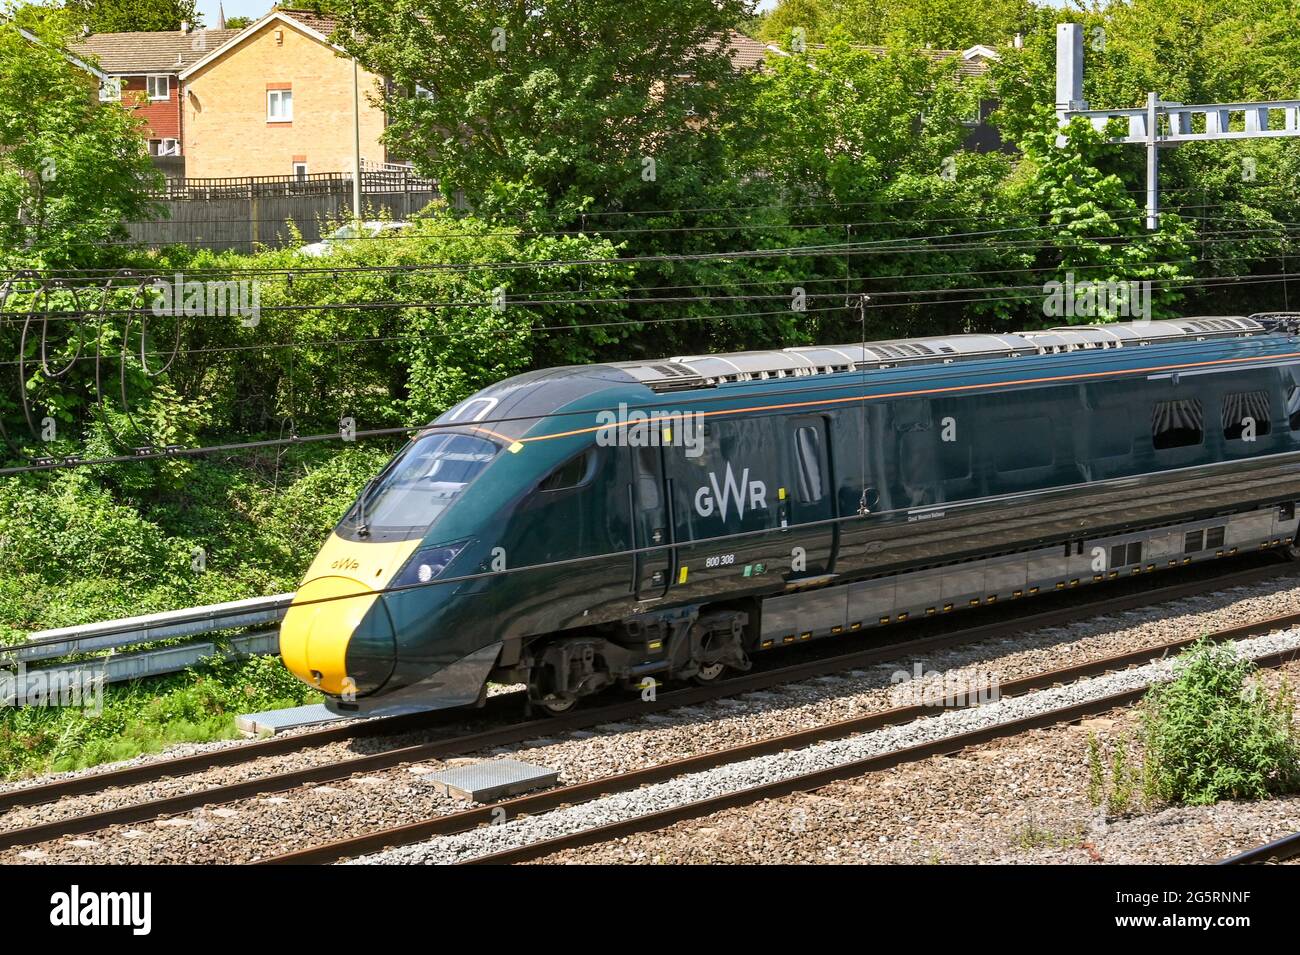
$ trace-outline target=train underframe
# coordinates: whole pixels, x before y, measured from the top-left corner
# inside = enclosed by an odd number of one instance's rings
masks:
[[[764,597],[654,609],[607,627],[559,634],[529,643],[516,665],[494,675],[494,679],[528,684],[530,703],[556,715],[572,708],[578,700],[616,685],[643,692],[668,679],[712,682],[728,671],[748,671],[753,655],[782,646],[885,627],[912,620],[1253,552],[1275,550],[1290,560],[1300,557],[1297,536],[1300,514],[1294,501],[1243,512],[1068,540],[1041,547],[883,575],[853,578],[822,575],[814,581],[789,580],[787,592]]]

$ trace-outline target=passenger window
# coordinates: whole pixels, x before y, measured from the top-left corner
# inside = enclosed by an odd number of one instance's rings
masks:
[[[1160,450],[1200,445],[1204,438],[1204,417],[1202,403],[1197,399],[1191,398],[1158,402],[1154,404],[1152,420],[1152,435],[1154,448]]]
[[[1271,426],[1268,392],[1260,391],[1226,394],[1223,400],[1222,419],[1224,438],[1230,440],[1244,440],[1248,433],[1248,426],[1256,437],[1270,434]]]
[[[823,496],[822,459],[820,436],[816,427],[800,427],[794,431],[799,492],[801,501],[808,503],[819,503]]]
[[[542,481],[539,487],[541,491],[555,491],[578,486],[589,478],[595,458],[593,450],[588,450],[563,464]]]

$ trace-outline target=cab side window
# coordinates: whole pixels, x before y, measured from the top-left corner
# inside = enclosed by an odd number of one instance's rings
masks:
[[[550,492],[575,487],[585,483],[590,479],[595,461],[594,450],[588,449],[558,467],[539,484],[539,491]]]

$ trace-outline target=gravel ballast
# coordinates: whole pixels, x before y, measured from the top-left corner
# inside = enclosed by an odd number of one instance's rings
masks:
[[[1003,682],[1193,635],[1300,610],[1300,591],[1292,577],[1251,584],[1104,617],[1086,618],[1074,624],[899,658],[872,668],[775,687],[765,691],[562,734],[461,758],[400,767],[186,813],[175,819],[135,823],[25,849],[0,852],[0,863],[45,862],[147,863],[247,861],[464,808],[465,804],[433,791],[420,775],[448,766],[494,758],[514,758],[555,768],[566,785],[863,715],[912,702],[922,674],[962,670]],[[0,827],[9,829],[304,766],[340,761],[385,743],[374,740],[332,745],[196,774],[67,799],[53,805],[14,808],[0,819]],[[861,644],[845,638],[844,651]]]
[[[1171,679],[1174,660],[1160,660],[1132,669],[1016,697],[1004,698],[976,707],[945,712],[937,716],[794,751],[762,756],[585,803],[388,851],[356,861],[365,864],[433,864],[463,861],[615,822],[624,821],[693,802],[837,766],[1002,723],[1006,723]],[[1273,652],[1300,649],[1300,629],[1235,642],[1238,654],[1253,659]]]

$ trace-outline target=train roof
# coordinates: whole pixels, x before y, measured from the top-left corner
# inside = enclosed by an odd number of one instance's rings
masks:
[[[1045,363],[1085,361],[1093,368],[1120,372],[1171,359],[1171,350],[1187,347],[1187,358],[1246,356],[1286,350],[1300,332],[1300,314],[1196,317],[1168,320],[1065,327],[1009,334],[970,334],[782,349],[550,368],[523,373],[488,386],[440,415],[434,425],[469,427],[507,441],[520,439],[549,417],[562,431],[575,416],[613,407],[617,401],[641,409],[647,392],[690,402],[712,392],[721,402],[746,401],[768,388],[789,394],[808,389],[801,383],[811,376],[827,376],[826,387],[848,386],[873,392],[895,389],[905,381],[918,387],[933,378],[950,387],[960,377],[961,386],[1006,385],[1004,360],[1011,359],[1027,374],[1038,373]],[[865,378],[846,373],[880,371]]]
[[[728,383],[804,377],[816,375],[998,358],[1011,358],[1090,350],[1130,348],[1171,343],[1260,336],[1272,332],[1272,326],[1254,317],[1231,316],[1209,316],[1165,320],[1064,327],[1007,334],[968,334],[854,343],[832,346],[804,346],[781,349],[708,355],[679,356],[660,360],[608,363],[654,392],[669,392],[702,388]]]

